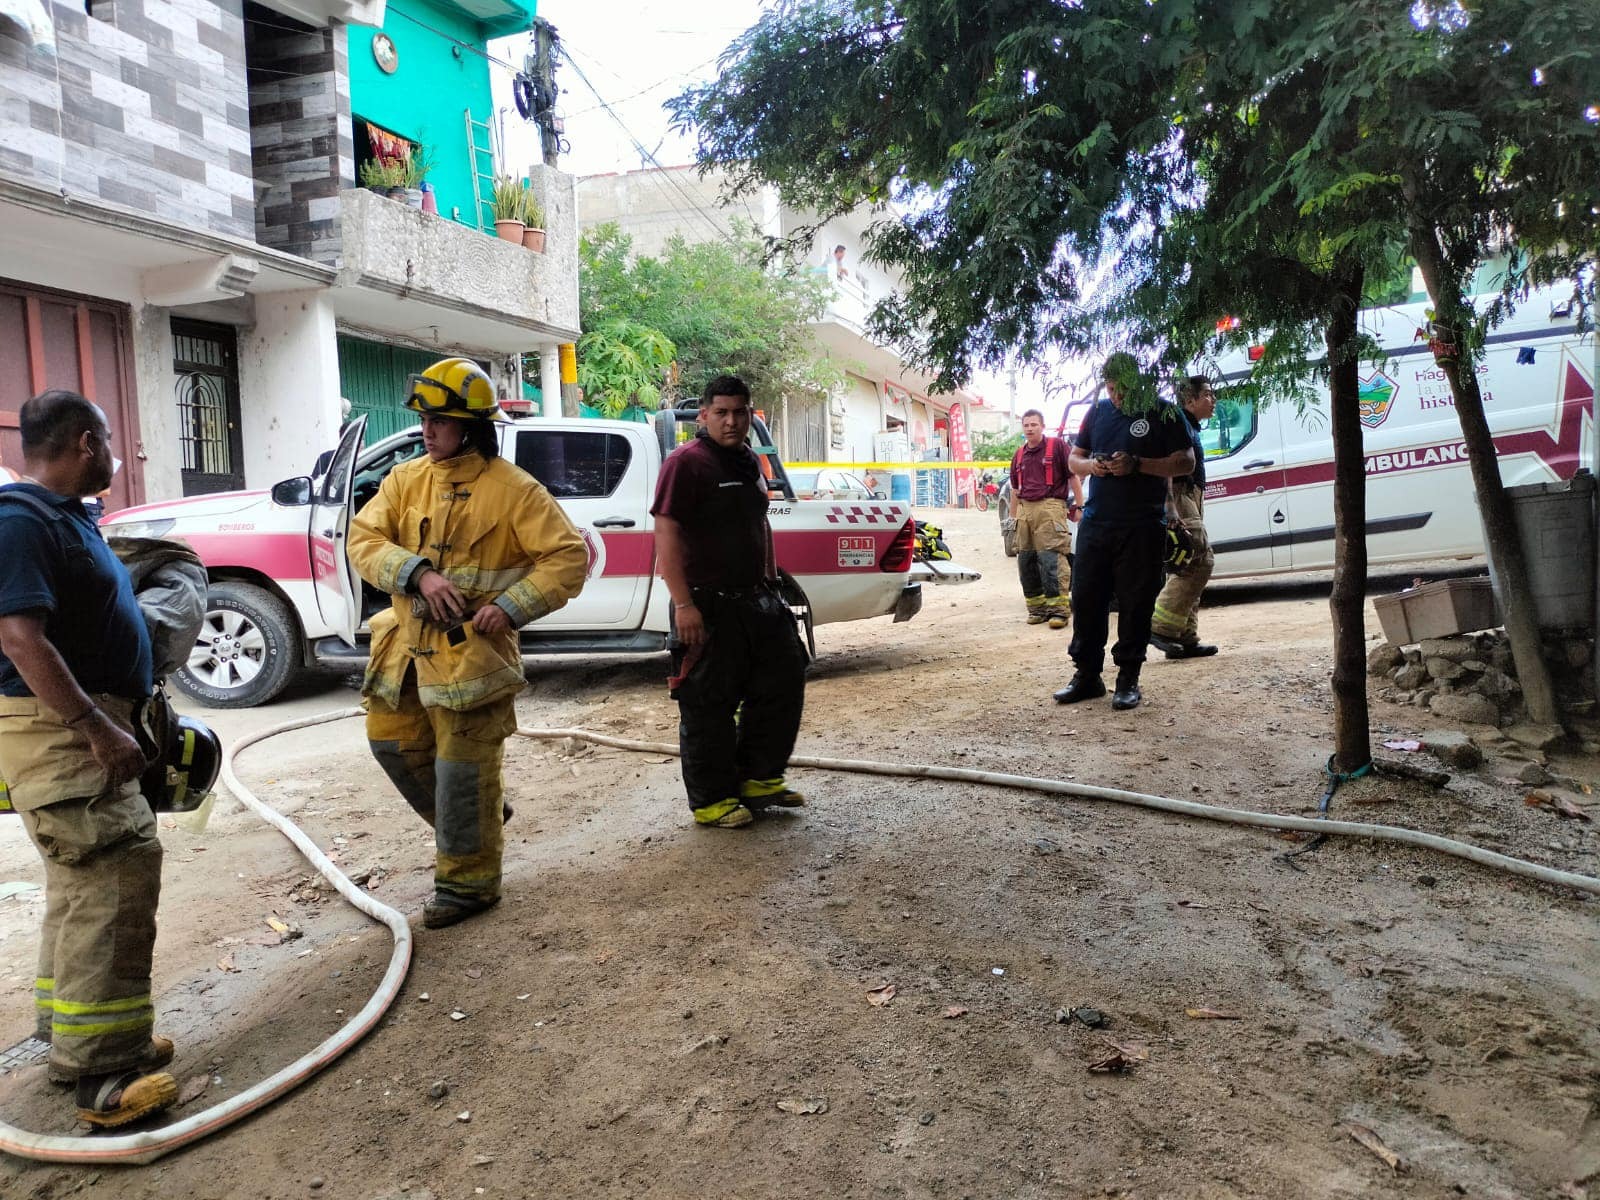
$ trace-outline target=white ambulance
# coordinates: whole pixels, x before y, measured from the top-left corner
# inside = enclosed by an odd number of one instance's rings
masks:
[[[1427,345],[1425,303],[1364,310],[1361,325],[1385,350],[1386,358],[1361,366],[1360,399],[1367,481],[1367,547],[1371,565],[1484,554],[1484,541],[1465,446],[1447,381]],[[1298,413],[1292,403],[1274,403],[1258,409],[1222,400],[1201,433],[1206,455],[1205,523],[1216,554],[1215,578],[1332,568],[1334,561],[1333,453],[1325,384],[1314,402]],[[1477,372],[1505,486],[1568,480],[1581,466],[1593,470],[1595,335],[1579,335],[1572,312],[1550,292],[1533,295],[1507,322],[1491,332]],[[1220,363],[1222,383],[1244,379],[1250,371],[1246,353]],[[1087,406],[1068,414],[1064,426],[1075,431]]]

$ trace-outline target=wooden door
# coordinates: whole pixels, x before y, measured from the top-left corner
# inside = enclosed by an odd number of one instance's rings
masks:
[[[0,463],[14,471],[22,467],[18,411],[26,399],[50,388],[75,390],[102,407],[112,434],[114,454],[125,461],[106,498],[107,512],[144,502],[143,449],[133,388],[128,309],[124,305],[0,280]]]

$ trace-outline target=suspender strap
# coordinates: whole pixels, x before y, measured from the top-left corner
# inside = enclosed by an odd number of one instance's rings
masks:
[[[1055,449],[1058,439],[1046,436],[1043,440],[1043,460],[1044,482],[1047,492],[1053,487],[1053,470]],[[1012,464],[1012,470],[1018,475],[1018,489],[1020,492],[1021,474],[1021,463],[1025,448],[1025,444],[1014,453]]]

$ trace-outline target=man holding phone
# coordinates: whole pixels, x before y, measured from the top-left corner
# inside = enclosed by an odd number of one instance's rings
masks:
[[[1059,704],[1075,703],[1106,695],[1102,674],[1112,598],[1118,603],[1118,636],[1111,655],[1119,670],[1111,706],[1131,710],[1143,700],[1138,678],[1146,653],[1155,602],[1162,582],[1165,541],[1163,519],[1168,503],[1169,479],[1192,472],[1195,459],[1184,422],[1175,407],[1148,398],[1136,360],[1124,351],[1109,356],[1102,375],[1109,398],[1100,400],[1083,419],[1068,462],[1074,474],[1089,477],[1088,498],[1078,535],[1072,584],[1073,634],[1068,653],[1077,669],[1067,686],[1053,694]]]

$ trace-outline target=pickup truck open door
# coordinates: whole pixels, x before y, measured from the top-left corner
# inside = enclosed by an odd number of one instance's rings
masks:
[[[325,475],[314,481],[309,541],[311,565],[317,605],[331,628],[349,645],[356,646],[356,628],[360,612],[360,584],[348,555],[347,547],[354,495],[353,483],[355,462],[360,451],[367,418],[363,416],[353,419],[344,429]]]

